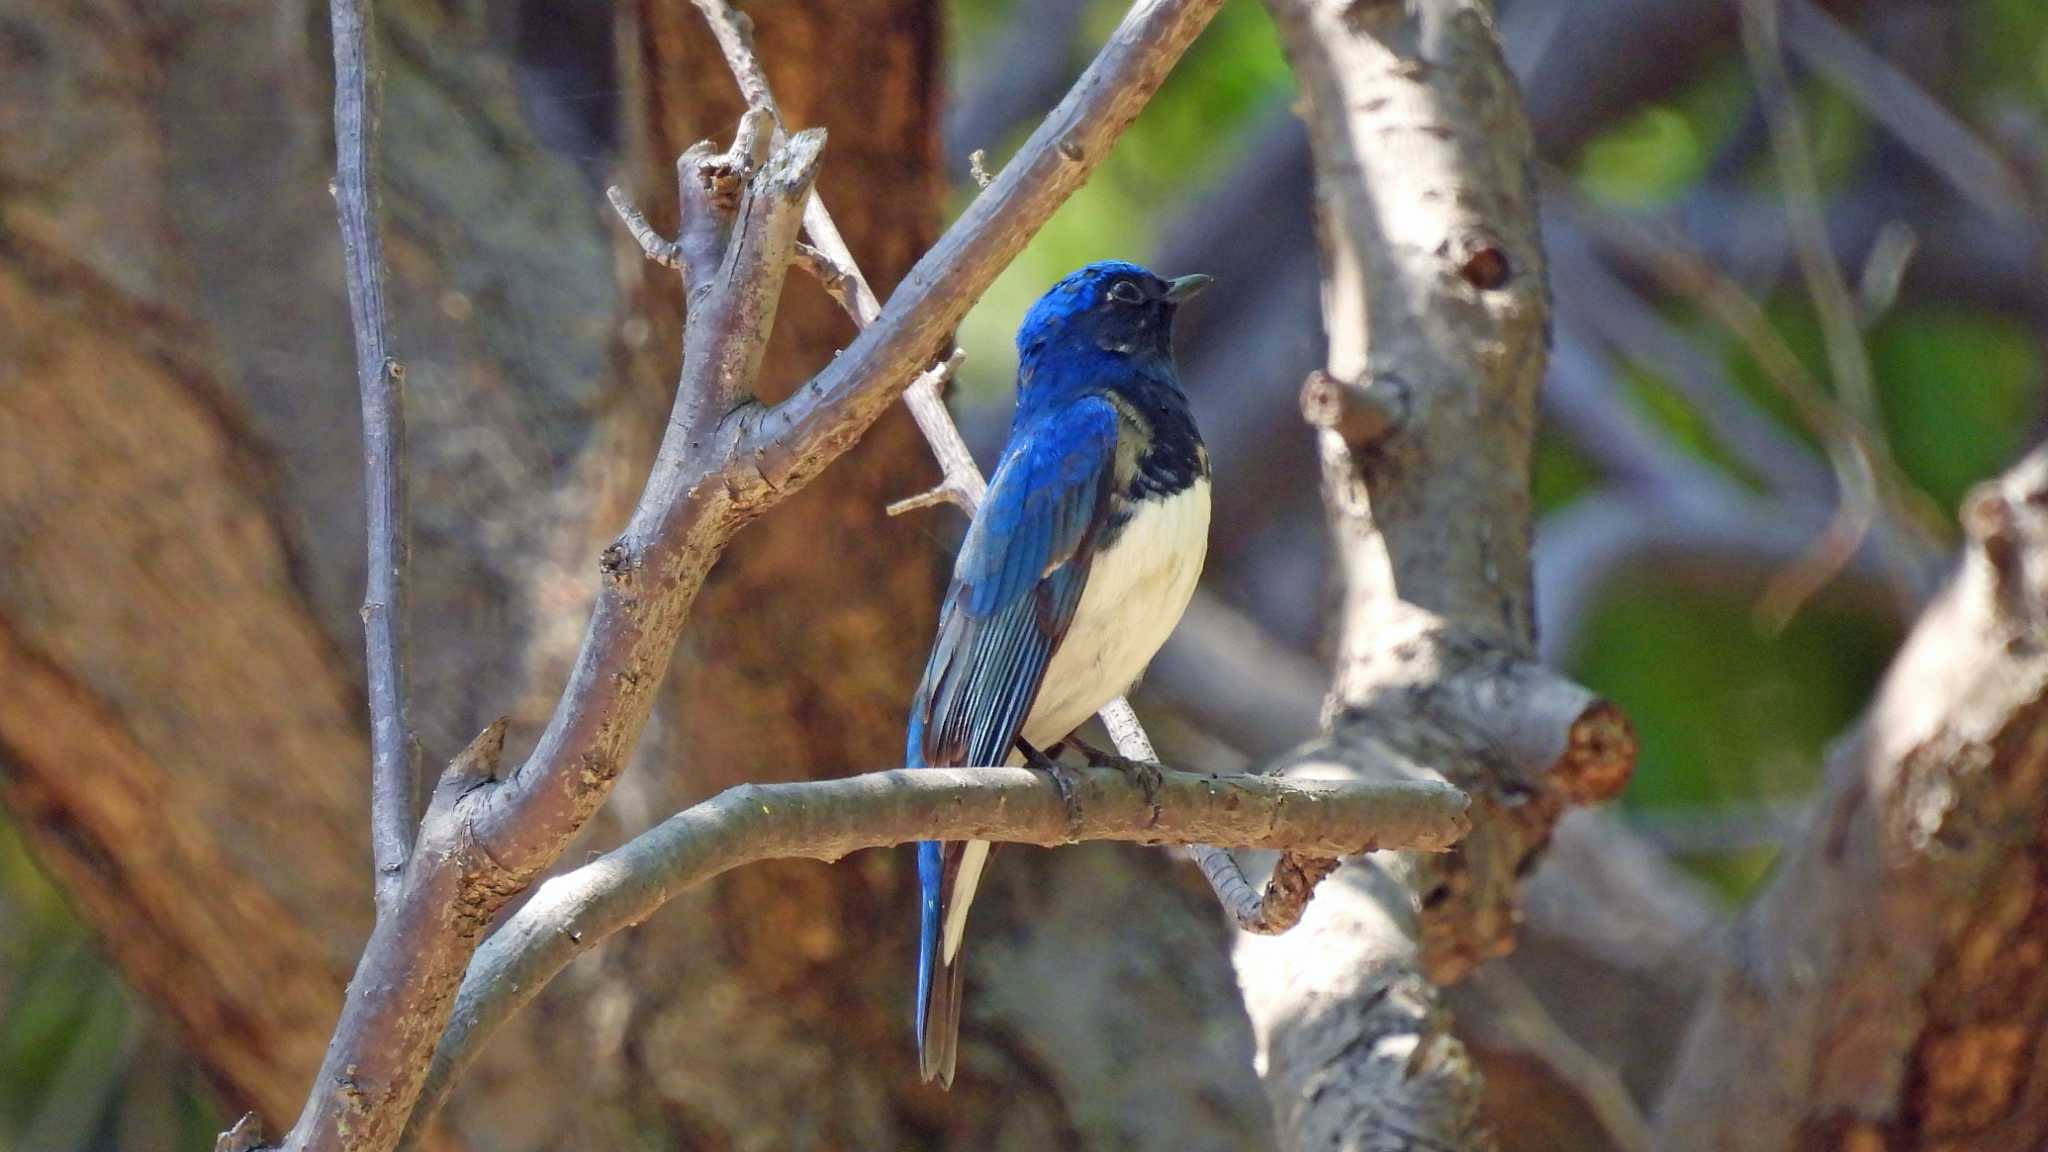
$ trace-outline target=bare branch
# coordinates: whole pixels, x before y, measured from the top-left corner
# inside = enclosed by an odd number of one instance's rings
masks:
[[[1459,1030],[1474,1048],[1521,1053],[1541,1062],[1577,1094],[1595,1118],[1600,1130],[1616,1152],[1652,1152],[1651,1127],[1619,1076],[1581,1045],[1548,1011],[1540,998],[1510,967],[1491,964],[1460,987]]]
[[[1090,7],[1086,0],[1041,0],[1014,8],[1001,28],[975,58],[957,67],[961,91],[951,99],[941,134],[944,163],[956,182],[964,175],[985,188],[987,182],[974,174],[982,165],[974,158],[988,149],[1003,147],[1019,128],[1040,116],[1067,88],[1082,64],[1075,47]]]
[[[659,235],[623,189],[617,186],[611,186],[607,188],[608,201],[628,231],[649,259],[667,268],[677,269],[681,266],[676,243]]]
[[[2030,227],[2032,216],[2027,189],[2009,163],[1921,86],[1839,24],[1834,17],[1809,0],[1784,0],[1782,19],[1786,46],[1856,100],[1863,109],[1924,161],[1929,171],[1949,183],[1958,195],[1976,204],[2007,227]]]
[[[1823,388],[1779,334],[1760,304],[1740,285],[1667,231],[1599,209],[1573,193],[1555,173],[1545,172],[1543,187],[1588,233],[1610,244],[1675,293],[1690,298],[1744,343],[1766,376],[1824,442],[1839,492],[1836,513],[1813,546],[1792,564],[1762,599],[1760,609],[1767,619],[1781,623],[1853,558],[1887,503],[1899,531],[1928,539],[1926,501],[1912,487],[1870,428]],[[1849,359],[1863,356],[1852,308],[1848,320],[1856,346]],[[1917,583],[1918,572],[1900,571],[1902,586]]]
[[[734,412],[757,370],[822,148],[822,133],[796,135],[747,178],[730,241],[716,266],[706,270],[688,237],[699,222],[684,218],[684,278],[697,285],[686,327],[684,368],[671,420],[647,486],[624,535],[605,552],[599,599],[568,688],[532,756],[507,782],[493,783],[464,756],[445,773],[420,828],[419,857],[389,915],[380,919],[351,982],[341,1019],[301,1117],[284,1144],[288,1149],[389,1149],[399,1137],[462,972],[490,915],[545,868],[603,800],[646,720],[653,688],[666,666],[694,593],[725,542],[757,508],[740,505]]]
[[[834,780],[738,787],[683,812],[591,863],[549,881],[477,952],[410,1127],[415,1138],[491,1033],[574,959],[614,933],[641,921],[680,892],[735,867],[769,858],[837,859],[852,851],[932,839],[982,839],[1054,846],[1101,838],[1163,844],[1208,840],[1248,847],[1295,848],[1342,855],[1362,844],[1440,852],[1463,832],[1465,798],[1454,789],[1430,783],[1343,783],[1164,771],[1154,789],[1113,768],[1073,769],[1073,809],[1043,774],[1021,768],[896,770]]]
[[[336,190],[363,417],[368,582],[362,607],[372,742],[371,831],[378,915],[387,916],[398,894],[413,840],[419,778],[418,753],[410,709],[407,573],[410,554],[407,499],[402,365],[390,354],[384,292],[384,258],[377,200],[377,128],[380,94],[376,79],[374,30],[367,0],[335,0],[330,9],[336,76],[335,115],[337,166]]]
[[[1254,892],[1233,856],[1218,847],[1195,844],[1188,851],[1237,925],[1249,931],[1280,932],[1295,924],[1318,882],[1334,866],[1331,862],[1283,857],[1263,895]],[[956,350],[947,364],[923,372],[906,391],[905,400],[941,467],[942,481],[930,490],[892,503],[886,510],[890,517],[949,502],[972,515],[987,486],[943,401],[941,387],[961,354]],[[880,306],[819,198],[814,196],[806,214],[806,226],[816,247],[808,262],[811,271],[849,314],[863,330],[876,318]],[[710,21],[744,95],[759,106],[775,107],[774,98],[750,42],[746,23],[721,0],[694,0]],[[1153,761],[1157,755],[1127,700],[1120,697],[1104,707],[1100,714],[1120,754],[1132,760]],[[1053,138],[1043,125],[1018,157],[1024,161]],[[1121,30],[1075,87],[1079,93],[1125,32]],[[1075,100],[1070,96],[1046,123],[1050,126]],[[998,194],[993,182],[977,179],[989,197]],[[1138,21],[1136,9],[1124,26],[1126,30]],[[1056,146],[1063,155],[1072,142],[1063,140]]]
[[[1880,427],[1875,388],[1856,318],[1854,304],[1828,238],[1820,183],[1807,133],[1783,60],[1779,35],[1779,0],[1743,0],[1743,39],[1753,77],[1771,133],[1780,186],[1800,266],[1823,327],[1833,382],[1845,405],[1873,436]]]
[[[778,487],[801,482],[851,444],[926,364],[979,295],[1053,211],[1080,183],[1220,5],[1220,0],[1143,0],[1134,7],[1066,97],[983,192],[909,274],[865,332],[827,368],[764,418],[753,441],[763,455],[764,474]],[[818,231],[815,211],[806,216],[812,242],[829,255],[833,251]],[[929,438],[934,428],[919,421]]]

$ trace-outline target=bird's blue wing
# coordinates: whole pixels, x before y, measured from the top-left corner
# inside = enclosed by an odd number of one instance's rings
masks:
[[[1089,397],[1016,432],[962,547],[942,611],[938,634],[910,718],[906,763],[911,767],[990,766],[1005,763],[1038,694],[1048,663],[1075,615],[1112,485],[1118,422],[1109,402]],[[958,1021],[960,973],[957,936],[986,854],[986,846],[928,843],[919,846],[922,905],[917,1029],[924,1077],[951,1081]]]
[[[1000,765],[1006,759],[1031,706],[1050,657],[1070,623],[1092,555],[1093,541],[1109,495],[1117,435],[1117,413],[1107,401],[1092,398],[1073,404],[1018,433],[999,466],[959,553],[935,642],[913,709],[906,763],[912,766]]]

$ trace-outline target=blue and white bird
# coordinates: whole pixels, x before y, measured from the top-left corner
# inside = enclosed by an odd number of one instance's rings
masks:
[[[1033,306],[1018,331],[1018,399],[1009,440],[958,555],[935,642],[909,718],[906,764],[911,767],[988,766],[1019,761],[1021,748],[1043,749],[1065,740],[1094,713],[1133,684],[1176,625],[1195,588],[1206,550],[1210,513],[1209,462],[1175,370],[1170,344],[1176,308],[1210,281],[1204,275],[1165,280],[1130,262],[1100,262],[1064,277]],[[950,1086],[956,1066],[966,918],[989,854],[987,842],[919,843],[921,906],[917,1022],[921,1077]]]

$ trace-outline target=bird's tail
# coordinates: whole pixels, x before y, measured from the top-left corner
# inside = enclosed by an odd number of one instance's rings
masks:
[[[936,961],[925,986],[920,1004],[919,1054],[921,1078],[927,1083],[936,1079],[942,1088],[949,1088],[955,1076],[963,988],[965,984],[965,969],[962,955],[957,951],[951,961]]]
[[[965,982],[964,946],[966,914],[988,854],[989,844],[977,842],[923,842],[918,845],[921,898],[921,922],[916,1024],[921,1076],[926,1083],[935,1079],[948,1089],[955,1075],[963,987]]]

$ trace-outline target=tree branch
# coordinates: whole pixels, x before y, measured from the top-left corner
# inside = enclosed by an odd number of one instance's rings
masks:
[[[1660,1111],[1659,1148],[1667,1152],[1879,1147],[1898,1150],[2037,1147],[2048,1133],[2048,1051],[2036,1042],[2048,1011],[2048,977],[2039,961],[2048,939],[2038,908],[2048,793],[2042,786],[2048,723],[2048,448],[2038,448],[2004,477],[1974,490],[1962,509],[1969,537],[1958,572],[1907,637],[1863,721],[1834,751],[1809,831],[1780,861],[1768,890],[1746,911],[1733,934],[1732,965],[1717,977],[1701,1005]]]
[[[1345,587],[1326,748],[1385,748],[1395,769],[1441,773],[1474,795],[1474,831],[1450,857],[1350,860],[1292,934],[1240,937],[1235,957],[1285,1148],[1490,1149],[1494,1142],[1478,1120],[1479,1080],[1431,988],[1512,947],[1519,885],[1565,808],[1613,795],[1633,769],[1634,735],[1617,709],[1534,663],[1530,582],[1530,460],[1547,325],[1545,271],[1531,187],[1531,136],[1485,5],[1462,0],[1363,5],[1332,0],[1275,0],[1273,8],[1306,105],[1319,190],[1329,377],[1306,396],[1323,468],[1323,490]]]
[[[836,780],[737,787],[683,812],[591,863],[549,881],[477,952],[409,1129],[414,1139],[492,1033],[575,958],[622,929],[638,923],[684,890],[735,867],[773,857],[836,860],[849,852],[930,839],[980,839],[1054,846],[1104,838],[1160,844],[1200,841],[1343,854],[1363,844],[1439,852],[1464,830],[1464,796],[1437,784],[1285,781],[1263,776],[1214,776],[1168,770],[1149,789],[1113,767],[1074,769],[1072,807],[1041,773],[1019,768],[895,770]]]
[[[963,354],[956,348],[947,361],[920,374],[903,396],[940,466],[943,478],[937,487],[892,503],[886,510],[890,516],[950,502],[972,516],[986,490],[986,483],[944,403],[941,389]],[[1283,858],[1263,893],[1254,892],[1233,856],[1213,845],[1193,844],[1188,851],[1235,922],[1244,930],[1268,933],[1284,932],[1297,922],[1318,881],[1330,870],[1322,863]],[[820,198],[814,195],[806,211],[806,224],[813,246],[799,258],[863,331],[877,318],[880,307]],[[773,93],[751,44],[747,23],[722,0],[693,0],[709,21],[742,93],[759,107],[776,108]],[[1156,758],[1155,750],[1127,700],[1119,696],[1099,713],[1121,756],[1148,763]],[[1047,134],[1043,125],[1018,156],[1023,159]],[[1072,101],[1071,95],[1046,123],[1059,118]],[[1093,67],[1076,84],[1077,92],[1086,87]],[[985,187],[985,196],[995,195],[1000,181]],[[1071,144],[1065,140],[1058,146],[1063,153]]]
[[[1107,151],[1217,8],[1221,0],[1148,0],[1137,5],[1072,92],[991,187],[923,259],[870,328],[824,371],[772,410],[747,399],[815,175],[820,137],[801,133],[772,149],[758,171],[748,170],[721,261],[712,269],[695,241],[708,236],[689,181],[715,179],[713,164],[694,162],[686,168],[682,233],[677,246],[689,297],[683,376],[667,432],[631,521],[601,558],[600,594],[565,692],[531,756],[507,779],[456,771],[445,774],[426,816],[402,892],[365,947],[322,1068],[286,1148],[387,1150],[399,1139],[476,942],[493,916],[550,865],[607,795],[646,723],[654,692],[706,574],[734,532],[812,479],[852,445],[910,382],[977,297]],[[731,162],[750,166],[760,151],[751,142],[726,154]],[[722,209],[722,191],[706,183],[705,202]],[[743,120],[741,141],[760,138]]]
[[[387,916],[399,892],[414,833],[419,776],[418,753],[410,711],[407,578],[410,553],[406,480],[403,367],[390,353],[384,291],[384,257],[377,199],[377,139],[380,93],[376,79],[374,30],[367,0],[333,0],[331,19],[336,76],[335,119],[337,174],[334,190],[339,215],[362,408],[367,545],[366,588],[362,605],[372,745],[371,822],[375,896],[379,917]]]
[[[1874,121],[1886,128],[1922,160],[1931,174],[1947,182],[1959,196],[1978,205],[2003,226],[2027,230],[2033,223],[2028,191],[2010,164],[1924,88],[1840,24],[1829,13],[1810,0],[1782,0],[1783,36],[1786,46],[1852,97]]]

